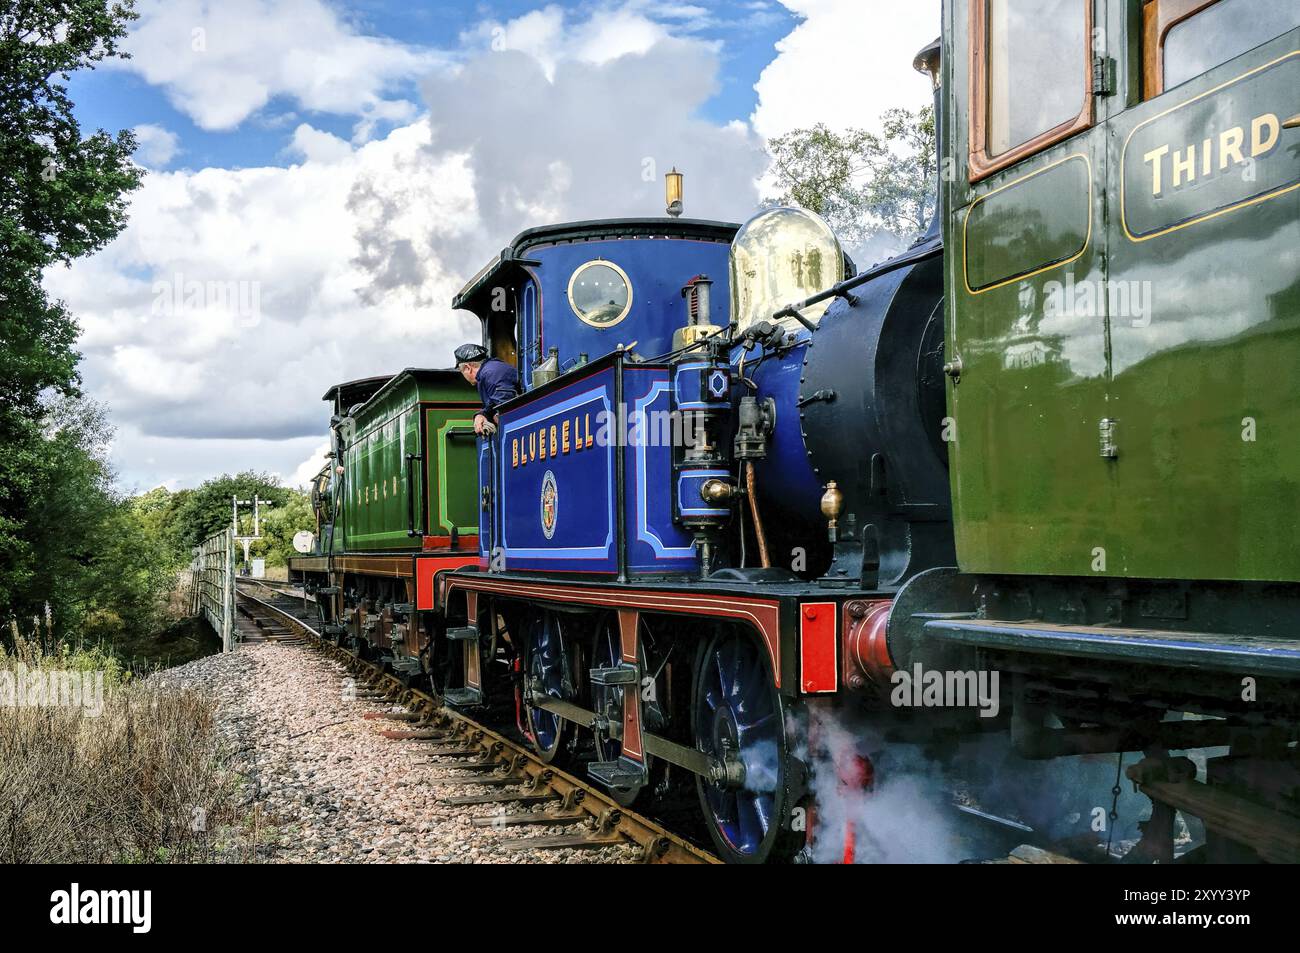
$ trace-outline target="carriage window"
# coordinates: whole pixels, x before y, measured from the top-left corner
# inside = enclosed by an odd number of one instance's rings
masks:
[[[1086,8],[1079,0],[990,0],[988,33],[989,111],[989,153],[995,157],[1077,117],[1085,97],[1086,65]]]
[[[976,5],[975,46],[972,56],[975,126],[972,142],[972,178],[978,178],[1087,127],[1091,121],[1091,0],[991,0]]]
[[[1213,0],[1209,3],[1169,2],[1165,0],[1159,4],[1161,17],[1165,20],[1163,48],[1163,83],[1156,92],[1174,88],[1272,39],[1300,26],[1300,4],[1293,0]]]

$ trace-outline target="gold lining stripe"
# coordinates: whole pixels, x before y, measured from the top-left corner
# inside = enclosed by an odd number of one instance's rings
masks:
[[[1073,153],[1041,169],[1007,183],[978,198],[968,206],[963,224],[963,280],[968,294],[973,296],[983,294],[1016,282],[1028,279],[1048,271],[1068,265],[1083,257],[1090,246],[1093,228],[1093,169],[1090,157],[1084,153]],[[1050,263],[1036,270],[1016,275],[991,285],[977,289],[972,288],[969,281],[968,225],[974,210],[979,204],[1005,190],[1036,177],[1075,159],[1080,159],[1086,164],[1088,184],[1088,228],[1083,245],[1073,257]]]

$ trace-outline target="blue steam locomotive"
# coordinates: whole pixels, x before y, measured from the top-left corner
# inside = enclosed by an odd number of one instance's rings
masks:
[[[512,684],[518,692],[520,728],[547,759],[574,759],[590,744],[596,753],[586,770],[628,802],[683,775],[695,780],[718,851],[728,860],[758,860],[802,846],[796,818],[809,797],[808,770],[796,753],[803,700],[889,687],[883,627],[900,580],[953,561],[945,460],[941,242],[935,229],[905,255],[860,276],[825,222],[803,210],[778,207],[741,226],[671,218],[590,222],[525,231],[454,302],[480,317],[485,347],[520,368],[525,392],[499,408],[498,432],[480,443],[479,568],[437,574],[435,602],[465,623],[447,628],[447,645],[460,647],[461,660],[443,658],[440,690],[453,705],[488,705],[493,689]]]

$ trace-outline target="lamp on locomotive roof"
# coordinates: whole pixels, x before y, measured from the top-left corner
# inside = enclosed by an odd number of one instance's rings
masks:
[[[937,39],[920,51],[914,59],[913,66],[916,71],[930,76],[935,90],[939,89],[941,85],[942,39]]]
[[[665,177],[666,202],[668,215],[675,218],[679,217],[683,214],[684,184],[684,175],[674,167]]]

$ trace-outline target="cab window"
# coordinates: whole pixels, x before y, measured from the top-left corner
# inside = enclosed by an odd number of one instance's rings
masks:
[[[1091,90],[1091,0],[981,0],[973,4],[972,95],[971,169],[973,182],[1090,126],[1093,117]]]
[[[1146,56],[1144,93],[1150,98],[1183,84],[1295,28],[1300,25],[1300,4],[1293,0],[1148,0],[1144,8]]]
[[[594,260],[583,265],[572,274],[568,289],[568,298],[574,313],[585,323],[597,328],[608,328],[620,323],[630,312],[633,301],[633,293],[630,279],[624,270],[612,262],[601,260]]]

